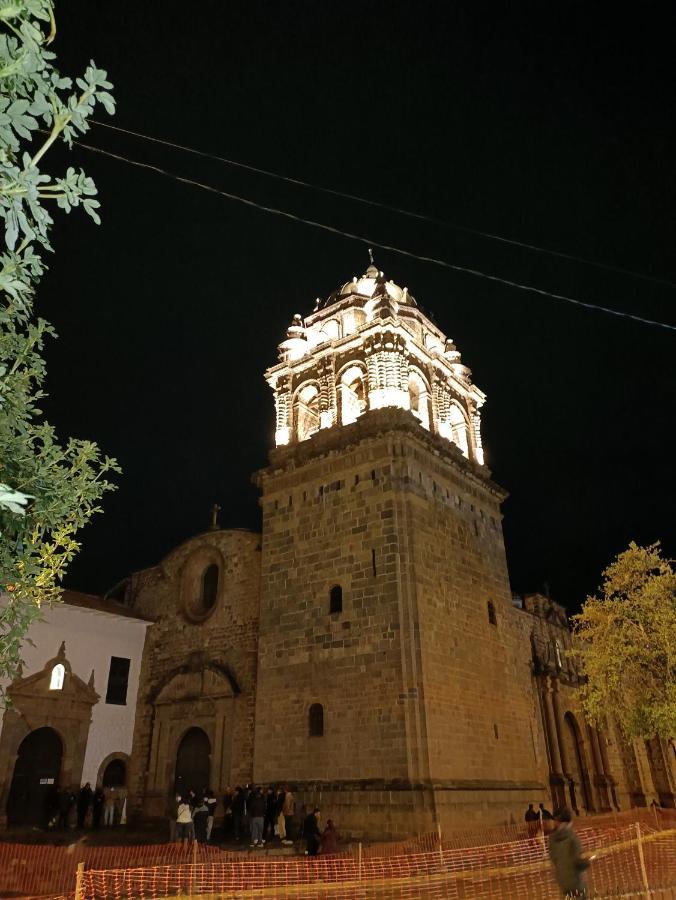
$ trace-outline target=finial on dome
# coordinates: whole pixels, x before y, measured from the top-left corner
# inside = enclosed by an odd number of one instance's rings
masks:
[[[373,252],[372,248],[368,248],[368,250],[370,265],[374,265],[374,261]]]

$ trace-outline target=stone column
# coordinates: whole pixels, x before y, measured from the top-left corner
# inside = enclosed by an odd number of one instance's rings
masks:
[[[550,761],[550,781],[553,803],[555,808],[565,804],[565,779],[563,775],[563,771],[559,746],[559,742],[552,703],[552,690],[549,677],[544,676],[542,680],[542,695],[545,732]]]
[[[563,721],[561,713],[558,691],[558,678],[550,677],[550,686],[556,733],[558,742],[562,772],[566,777],[570,777],[570,769],[563,737]]]
[[[603,767],[603,763],[600,749],[598,731],[588,723],[587,728],[589,739],[592,761],[594,768],[594,775],[593,782],[597,792],[600,807],[602,811],[610,811],[610,806],[607,785],[607,781]]]
[[[554,715],[552,707],[552,696],[551,687],[548,683],[546,675],[542,682],[543,707],[545,723],[545,730],[550,757],[551,775],[559,775],[563,774],[562,769],[558,737],[554,721]]]
[[[290,384],[288,378],[283,378],[278,381],[274,391],[274,395],[276,414],[276,429],[275,440],[276,446],[288,444],[291,440],[291,407]]]
[[[558,678],[552,676],[550,679],[552,687],[552,703],[554,714],[555,727],[557,738],[562,768],[563,780],[568,782],[571,806],[577,814],[578,810],[575,788],[575,783],[571,771],[564,741],[564,726],[561,711],[558,690]]]

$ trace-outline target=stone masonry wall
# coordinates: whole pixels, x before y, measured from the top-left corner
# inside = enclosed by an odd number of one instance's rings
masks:
[[[501,525],[500,503],[505,494],[482,473],[453,450],[440,454],[433,444],[420,439],[420,433],[394,445],[397,492],[393,513],[402,537],[402,589],[415,594],[430,773],[436,789],[437,821],[444,827],[476,821],[493,822],[520,819],[527,803],[546,799],[544,748],[533,701],[528,651],[511,621],[512,606]]]
[[[254,780],[299,782],[302,796],[323,798],[325,817],[340,809],[340,827],[351,832],[396,836],[433,827],[435,820],[464,825],[469,811],[488,821],[506,821],[517,809],[522,817],[524,802],[545,799],[542,766],[534,757],[534,744],[543,757],[542,740],[534,731],[529,672],[523,647],[515,647],[505,612],[510,600],[499,521],[500,492],[446,443],[423,432],[409,413],[387,410],[366,414],[354,424],[271,454],[271,467],[258,475],[263,509],[260,634]],[[324,736],[310,737],[307,712],[314,702],[324,706]],[[343,589],[343,613],[329,615],[329,589],[338,583]],[[499,626],[488,624],[486,600],[495,602]]]
[[[155,622],[149,627],[141,676],[131,765],[130,796],[132,810],[147,816],[164,815],[168,793],[172,790],[177,740],[192,726],[203,727],[212,745],[211,787],[219,793],[229,784],[251,781],[252,776],[259,595],[260,536],[243,530],[214,530],[190,539],[171,552],[160,565],[132,576],[130,590],[134,609]],[[196,621],[193,606],[195,587],[204,566],[213,562],[219,565],[219,585],[214,609],[201,621]],[[199,687],[191,689],[191,678]]]

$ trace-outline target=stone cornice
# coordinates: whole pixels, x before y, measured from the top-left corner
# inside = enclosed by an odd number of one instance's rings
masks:
[[[453,466],[478,487],[491,493],[499,502],[503,502],[509,494],[490,478],[490,470],[467,459],[456,446],[443,438],[424,430],[410,411],[394,408],[384,408],[366,412],[352,424],[338,428],[322,429],[304,441],[272,449],[269,454],[270,466],[253,474],[252,480],[260,488],[267,477],[284,470],[290,471],[311,461],[327,458],[350,449],[365,441],[396,434],[414,440],[430,453]]]
[[[546,786],[540,781],[518,781],[483,779],[460,779],[411,781],[406,779],[361,779],[359,780],[348,780],[288,782],[292,791],[337,791],[341,792],[358,791],[391,792],[430,791],[546,791]]]

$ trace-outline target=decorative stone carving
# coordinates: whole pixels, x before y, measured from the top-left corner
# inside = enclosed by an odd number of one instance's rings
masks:
[[[308,440],[320,430],[351,423],[367,410],[392,407],[411,411],[422,427],[455,444],[464,456],[483,466],[484,461],[480,430],[480,409],[487,398],[471,381],[471,372],[461,361],[459,350],[421,310],[407,288],[400,288],[371,263],[363,275],[343,285],[324,301],[318,299],[313,313],[304,320],[296,313],[279,350],[280,362],[265,374],[274,392],[276,409],[276,446]],[[359,365],[366,375],[358,391],[341,380],[346,365]]]

